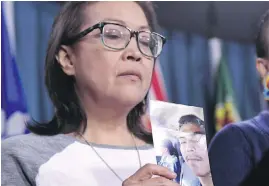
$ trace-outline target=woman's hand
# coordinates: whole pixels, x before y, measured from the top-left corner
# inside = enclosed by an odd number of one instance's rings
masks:
[[[173,172],[166,168],[158,165],[150,164],[146,164],[146,165],[139,169],[138,171],[123,182],[122,186],[179,186],[178,184],[170,180],[175,179],[177,175]]]

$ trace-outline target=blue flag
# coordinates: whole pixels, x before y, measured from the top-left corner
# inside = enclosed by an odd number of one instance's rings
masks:
[[[27,131],[25,127],[25,123],[28,118],[25,96],[24,95],[23,90],[18,71],[16,64],[15,57],[11,49],[11,43],[6,23],[6,21],[3,9],[3,3],[2,2],[1,11],[1,44],[2,48],[1,53],[1,61],[2,65],[1,72],[2,73],[1,78],[1,103],[2,101],[1,108],[1,113],[2,119],[1,126],[2,130],[1,137],[2,139],[11,136],[26,133]]]

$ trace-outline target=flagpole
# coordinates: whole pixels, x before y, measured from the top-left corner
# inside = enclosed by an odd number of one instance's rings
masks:
[[[14,8],[14,2],[12,1],[4,1],[6,2],[1,2],[2,8],[6,22],[5,21],[7,28],[10,43],[11,53],[14,57],[16,54],[16,43],[15,28],[16,30],[14,16],[15,15]]]
[[[207,34],[209,49],[209,71],[208,76],[207,78],[211,80],[207,85],[207,89],[205,91],[206,108],[205,111],[205,120],[207,123],[206,127],[207,139],[207,143],[208,141],[208,144],[215,134],[215,105],[215,90],[216,84],[213,73],[216,70],[212,66],[212,48],[212,43],[217,42],[215,37],[216,33],[215,34],[218,23],[217,15],[215,6],[215,2],[209,2],[208,8],[207,11]]]

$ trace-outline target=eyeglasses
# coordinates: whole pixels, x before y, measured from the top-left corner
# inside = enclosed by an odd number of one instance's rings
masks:
[[[157,33],[148,31],[134,31],[127,27],[120,24],[114,23],[105,22],[101,22],[99,23],[94,25],[88,28],[81,32],[77,35],[65,41],[63,44],[68,45],[70,45],[74,43],[85,36],[89,33],[96,29],[100,29],[101,35],[101,40],[104,45],[105,46],[111,49],[116,50],[122,50],[126,48],[130,42],[132,37],[136,38],[138,48],[141,53],[146,56],[156,58],[159,56],[166,41],[165,37]]]
[[[192,134],[188,136],[186,136],[183,138],[179,138],[180,145],[185,145],[190,143],[194,144],[198,144],[202,141],[201,140],[206,138],[206,135],[204,134]]]

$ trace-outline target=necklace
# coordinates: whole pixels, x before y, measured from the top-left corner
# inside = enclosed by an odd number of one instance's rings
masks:
[[[102,161],[113,173],[122,183],[124,181],[115,171],[102,157],[93,146],[93,145],[86,140],[83,135],[79,133],[79,134],[86,143],[89,147],[90,146],[95,153]],[[137,145],[134,138],[133,134],[131,134],[133,141],[135,145],[136,150],[139,162],[139,168],[143,167],[141,165],[141,160],[139,150],[138,151]]]

